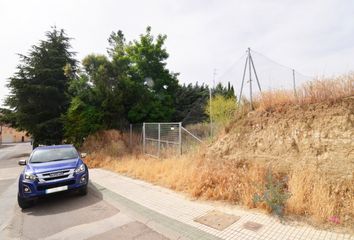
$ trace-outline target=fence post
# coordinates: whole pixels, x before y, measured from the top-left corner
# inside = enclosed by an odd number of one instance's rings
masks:
[[[129,140],[130,148],[132,148],[132,124],[130,124],[130,136]]]
[[[143,124],[143,154],[145,154],[146,147],[145,132],[145,121]]]
[[[161,125],[162,124],[158,123],[158,157],[160,157],[160,149],[161,141],[160,143],[161,137]]]
[[[296,86],[296,84],[295,71],[296,70],[292,69],[293,83],[293,87],[294,95],[295,99],[297,99]]]
[[[210,121],[210,136],[212,139],[213,135],[213,126],[212,111],[212,90],[210,86],[209,93],[209,103],[210,107],[209,111]]]
[[[179,146],[180,150],[179,148],[180,154],[181,156],[182,154],[182,124],[183,123],[179,122]]]

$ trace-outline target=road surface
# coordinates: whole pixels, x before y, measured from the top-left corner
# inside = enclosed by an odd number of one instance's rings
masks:
[[[82,197],[74,193],[63,193],[49,196],[41,200],[33,207],[22,211],[18,206],[16,198],[17,194],[17,179],[23,168],[17,164],[19,159],[27,158],[31,150],[31,146],[25,142],[20,144],[4,145],[0,146],[0,239],[94,239],[137,239],[162,240],[168,238],[150,228],[104,200],[100,192],[90,183],[88,195]]]

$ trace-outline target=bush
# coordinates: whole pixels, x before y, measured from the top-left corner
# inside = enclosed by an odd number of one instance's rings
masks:
[[[275,214],[280,217],[283,217],[285,204],[288,198],[289,199],[291,195],[286,189],[285,186],[286,186],[286,182],[285,180],[281,181],[274,178],[272,174],[271,168],[269,168],[267,172],[265,186],[263,186],[261,190],[261,194],[255,194],[253,200],[254,203],[264,203],[270,208],[271,212]]]
[[[210,117],[210,113],[212,118],[215,123],[220,124],[224,126],[228,124],[233,118],[236,110],[237,108],[237,104],[235,99],[230,97],[228,98],[224,96],[220,95],[216,95],[216,96],[212,98],[211,102],[209,101],[205,109],[206,114]],[[211,114],[210,111],[210,105],[211,107]]]

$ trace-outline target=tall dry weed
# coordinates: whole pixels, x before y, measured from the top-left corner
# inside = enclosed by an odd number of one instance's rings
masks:
[[[287,203],[287,211],[294,214],[310,216],[318,222],[328,222],[328,218],[335,216],[339,218],[342,224],[346,225],[350,225],[354,223],[354,211],[353,207],[354,203],[354,180],[352,176],[342,177],[333,182],[333,178],[328,177],[326,173],[318,169],[309,168],[293,170],[290,174],[289,185],[289,191],[293,194]]]
[[[249,161],[213,161],[205,159],[203,154],[191,154],[180,157],[172,157],[165,159],[150,158],[143,155],[133,155],[129,154],[119,158],[105,155],[101,152],[90,154],[86,160],[89,167],[102,167],[135,178],[147,181],[189,194],[196,198],[226,201],[243,205],[251,208],[255,207],[272,211],[266,204],[255,204],[253,200],[254,194],[259,194],[260,186],[264,185],[268,166],[261,164],[256,164]],[[287,187],[291,195],[285,206],[285,213],[309,217],[318,223],[328,223],[328,218],[335,215],[340,219],[342,226],[351,226],[354,222],[354,181],[352,177],[335,182],[327,180],[325,173],[314,169],[289,170]],[[284,173],[274,172],[274,178],[284,179]]]
[[[307,82],[302,85],[296,89],[296,93],[290,90],[275,90],[262,92],[260,95],[256,96],[255,103],[256,108],[260,110],[268,110],[281,107],[288,105],[300,104],[301,105],[317,103],[322,102],[333,102],[342,98],[354,95],[354,72],[334,78],[317,78],[312,81]]]

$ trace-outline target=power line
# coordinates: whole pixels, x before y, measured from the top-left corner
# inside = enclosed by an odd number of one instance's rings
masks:
[[[253,51],[254,53],[259,55],[271,62],[282,67],[289,69],[290,71],[294,71],[293,70],[297,73],[303,76],[303,77],[312,78],[314,77],[306,75],[302,73],[301,73],[293,68],[286,66],[278,62],[277,62],[274,60],[259,52],[255,51],[251,49],[252,53]]]
[[[225,78],[226,74],[230,72],[234,67],[240,63],[241,63],[241,60],[243,60],[247,54],[247,50],[244,54],[230,65],[229,65],[223,73],[223,74],[220,75],[220,77],[218,77],[219,82],[224,76]]]

